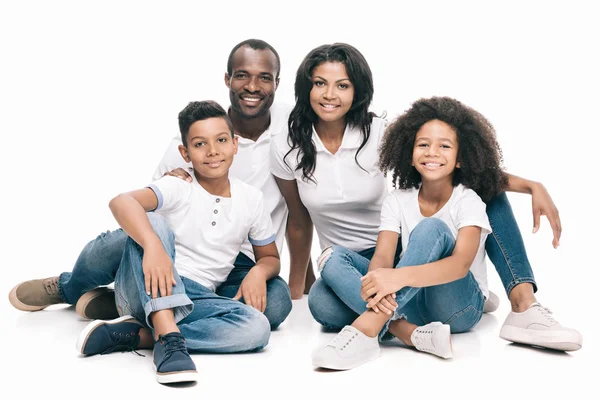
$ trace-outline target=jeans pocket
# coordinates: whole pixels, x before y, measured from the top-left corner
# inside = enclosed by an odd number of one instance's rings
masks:
[[[462,310],[454,314],[444,323],[450,325],[452,333],[459,333],[468,331],[472,329],[480,320],[484,311],[476,309],[473,305],[469,305],[469,306]]]

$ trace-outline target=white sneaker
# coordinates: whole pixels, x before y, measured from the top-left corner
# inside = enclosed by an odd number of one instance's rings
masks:
[[[572,351],[579,350],[582,345],[582,336],[577,330],[564,327],[551,316],[551,311],[540,304],[536,302],[531,305],[527,311],[520,313],[510,311],[500,331],[500,338],[513,342],[565,351]]]
[[[446,359],[452,358],[452,349],[450,327],[449,325],[438,322],[433,322],[426,325],[417,327],[411,335],[411,341],[417,350],[433,354],[439,357]]]
[[[313,366],[336,370],[345,370],[352,369],[370,361],[377,359],[380,353],[380,349],[377,337],[370,338],[352,326],[345,326],[331,342],[324,347],[319,349],[313,354],[312,359]]]
[[[497,310],[498,306],[499,306],[500,300],[496,294],[491,291],[489,291],[488,296],[484,303],[484,313],[491,313]]]

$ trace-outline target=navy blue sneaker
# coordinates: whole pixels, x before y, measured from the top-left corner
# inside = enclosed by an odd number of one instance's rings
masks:
[[[97,320],[93,321],[86,326],[81,333],[77,341],[76,346],[77,350],[82,354],[87,355],[106,354],[118,351],[122,352],[127,351],[135,351],[140,341],[139,330],[143,325],[130,315],[126,315],[112,320]]]
[[[153,354],[157,377],[157,381],[162,384],[197,381],[198,377],[196,367],[187,350],[184,337],[178,331],[164,335],[160,335],[158,340],[155,344]]]

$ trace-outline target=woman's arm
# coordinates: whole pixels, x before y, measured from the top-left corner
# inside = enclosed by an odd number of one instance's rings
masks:
[[[558,210],[548,192],[542,183],[529,180],[513,175],[506,173],[508,180],[508,185],[507,190],[513,192],[531,194],[532,198],[533,226],[533,233],[538,232],[540,225],[540,216],[545,215],[550,223],[553,233],[553,241],[552,243],[554,248],[558,248],[562,231],[562,227]]]
[[[296,180],[286,180],[275,177],[278,186],[286,202],[289,211],[286,232],[288,248],[290,253],[290,268],[289,283],[292,299],[299,299],[303,297],[306,274],[311,252],[313,227],[311,218],[307,210],[302,203],[298,191]]]

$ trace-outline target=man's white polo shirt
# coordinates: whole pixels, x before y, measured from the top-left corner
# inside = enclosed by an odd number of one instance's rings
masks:
[[[309,213],[319,237],[321,249],[334,244],[356,251],[364,250],[375,246],[378,234],[381,206],[388,191],[386,180],[378,166],[378,148],[386,126],[386,120],[375,117],[372,121],[369,140],[358,154],[358,165],[355,159],[356,153],[362,142],[362,135],[359,128],[346,126],[341,146],[335,154],[331,154],[325,147],[314,129],[312,139],[316,147],[316,165],[313,175],[315,182],[302,180],[302,171],[296,169],[299,161],[297,148],[285,157],[290,149],[287,132],[276,136],[271,146],[271,172],[279,178],[286,180],[296,180],[301,200]]]
[[[225,281],[230,271],[243,243],[248,240],[255,245],[262,246],[275,242],[275,234],[269,214],[264,205],[261,191],[234,178],[230,178],[231,198],[210,195],[195,179],[190,183],[175,177],[166,176],[148,186],[157,194],[158,206],[155,212],[165,217],[175,236],[175,268],[180,275],[193,280],[214,291],[219,284]]]

